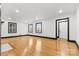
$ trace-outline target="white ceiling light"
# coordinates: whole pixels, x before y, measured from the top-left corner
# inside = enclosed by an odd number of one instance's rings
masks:
[[[60,15],[63,11],[64,10],[59,10]]]
[[[16,9],[16,13],[19,13],[21,11],[17,10]]]
[[[11,17],[7,18],[10,19],[11,19]]]

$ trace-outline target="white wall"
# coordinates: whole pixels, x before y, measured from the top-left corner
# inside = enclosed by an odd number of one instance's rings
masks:
[[[79,7],[77,10],[77,39],[76,40],[79,46]]]
[[[70,40],[76,40],[77,35],[76,32],[76,13],[71,14],[58,17],[60,18],[64,18],[62,17],[66,18],[64,17],[69,17],[69,32]]]
[[[2,24],[1,35],[2,37],[6,36],[10,36],[21,35],[28,34],[37,35],[44,36],[51,37],[55,38],[55,34],[56,30],[55,27],[55,23],[56,19],[59,19],[69,17],[70,23],[70,40],[76,40],[77,39],[76,28],[76,13],[72,13],[72,14],[61,15],[63,16],[60,15],[54,18],[50,17],[49,19],[44,19],[35,21],[30,23],[31,24],[33,24],[33,33],[28,33],[28,24],[20,23],[22,22],[17,22],[17,33],[13,34],[8,34],[8,22],[6,19],[5,23]],[[42,33],[35,33],[35,23],[39,23],[37,22],[42,22]]]
[[[33,26],[33,33],[27,33],[29,34],[42,36],[53,37],[55,36],[55,24],[54,20],[40,20],[38,21],[32,22]],[[37,22],[42,22],[42,33],[35,33],[35,23],[39,23]],[[30,22],[30,24],[31,24],[31,23]]]
[[[1,26],[2,27],[1,30],[1,37],[11,36],[20,35],[29,34],[43,36],[51,37],[55,38],[55,34],[56,30],[55,27],[55,23],[56,19],[59,19],[69,17],[70,23],[70,40],[76,40],[78,43],[79,45],[79,35],[78,37],[79,31],[79,26],[78,28],[79,24],[79,16],[78,18],[79,12],[79,8],[76,15],[76,13],[67,14],[60,16],[62,15],[58,15],[58,16],[54,18],[50,17],[49,19],[44,19],[35,21],[30,23],[31,24],[33,24],[33,33],[28,33],[28,24],[23,23],[19,22],[15,22],[17,23],[17,33],[9,34],[8,33],[8,23],[9,21],[5,20],[5,24],[4,22]],[[42,22],[42,33],[35,33],[35,23],[39,23],[37,22]],[[76,17],[77,15],[77,19]],[[14,21],[12,21],[12,22],[13,22]],[[11,22],[11,21],[10,21],[10,22]]]
[[[29,33],[27,34],[37,35],[44,36],[51,37],[55,38],[55,31],[56,33],[55,27],[55,23],[56,19],[59,19],[69,17],[70,25],[70,40],[76,40],[76,13],[73,13],[71,14],[62,15],[61,17],[61,15],[54,18],[52,18],[52,17],[48,19],[38,20],[34,22],[33,22],[29,24],[33,24],[34,26],[33,25],[33,30],[34,32],[33,33]],[[35,27],[35,23],[39,23],[37,22],[42,22],[42,33],[35,33]]]
[[[1,37],[13,36],[18,35],[22,35],[26,34],[27,29],[25,28],[27,28],[26,25],[26,24],[18,22],[16,22],[14,23],[17,23],[17,33],[11,33],[13,34],[9,33],[8,32],[8,22],[13,22],[15,21],[7,21],[7,20],[3,22],[6,22],[2,24],[1,27]]]

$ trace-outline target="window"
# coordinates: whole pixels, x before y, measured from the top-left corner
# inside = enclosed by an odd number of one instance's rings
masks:
[[[17,24],[12,22],[8,22],[8,33],[16,33],[17,31]]]
[[[33,24],[28,24],[28,31],[29,33],[33,33]]]
[[[42,33],[42,22],[38,22],[40,23],[36,23],[36,28],[35,32],[38,33]]]

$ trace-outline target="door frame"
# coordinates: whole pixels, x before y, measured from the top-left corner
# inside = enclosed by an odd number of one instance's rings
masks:
[[[62,20],[66,20],[67,23],[68,21],[67,26],[68,27],[67,30],[68,28],[67,35],[67,39],[69,42],[69,17],[65,18],[57,19],[56,21],[56,40],[58,38],[57,33],[59,36],[59,33],[57,31],[58,27],[57,29],[57,24],[59,28],[59,23],[57,23],[59,21],[64,22],[66,21],[60,21]]]

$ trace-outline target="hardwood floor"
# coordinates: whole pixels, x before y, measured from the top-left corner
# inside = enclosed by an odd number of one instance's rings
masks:
[[[11,38],[1,39],[1,44],[6,44],[6,43],[10,44],[13,48],[12,50],[4,52],[1,53],[2,56],[79,56],[79,51],[76,45],[74,44],[76,43],[65,41],[67,40],[60,39],[56,40],[43,38],[30,36],[20,36],[22,37],[17,37]]]

